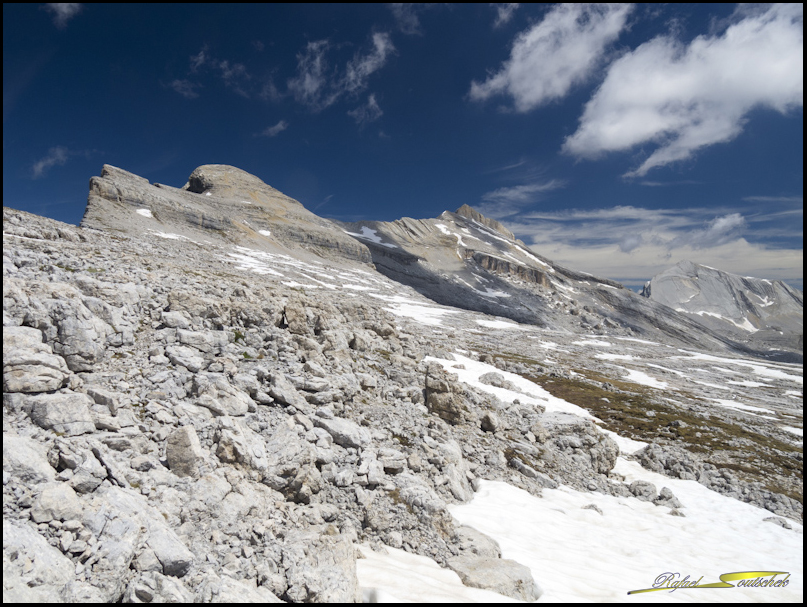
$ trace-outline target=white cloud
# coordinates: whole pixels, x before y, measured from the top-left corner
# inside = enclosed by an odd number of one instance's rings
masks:
[[[783,113],[793,108],[803,106],[803,8],[801,4],[773,5],[749,15],[748,8],[734,17],[733,22],[721,35],[698,37],[687,46],[668,36],[658,37],[636,48],[611,64],[604,82],[586,106],[578,130],[564,142],[563,151],[581,158],[595,158],[605,152],[629,149],[643,143],[654,143],[658,146],[638,168],[627,173],[627,177],[643,176],[651,169],[689,158],[700,148],[733,139],[741,132],[749,110],[764,106]]]
[[[185,79],[181,80],[177,79],[170,83],[170,87],[176,92],[188,99],[198,98],[199,94],[194,90],[202,86]]]
[[[754,202],[768,202],[791,203],[803,203],[803,196],[747,196],[742,199],[743,201]]]
[[[67,162],[70,151],[66,148],[62,146],[51,147],[50,149],[45,157],[39,160],[32,165],[32,174],[35,179],[43,177],[48,170],[54,166],[62,166]]]
[[[367,88],[370,76],[384,66],[389,55],[395,51],[389,35],[385,33],[375,33],[372,38],[373,48],[366,54],[357,53],[346,65],[342,74],[336,69],[329,69],[326,55],[331,47],[327,39],[308,43],[305,51],[297,56],[298,60],[297,76],[287,82],[289,90],[296,100],[315,111],[320,111],[330,106],[343,96],[356,96]]]
[[[565,96],[572,87],[587,80],[602,60],[606,47],[616,39],[625,26],[626,20],[633,7],[628,4],[560,4],[549,11],[542,21],[521,34],[514,41],[510,57],[498,72],[482,83],[473,82],[470,91],[471,100],[485,100],[495,95],[506,94],[512,97],[517,111],[525,112]]]
[[[719,246],[737,239],[746,227],[746,221],[740,213],[732,213],[717,217],[710,221],[704,229],[694,230],[677,237],[666,245],[670,250],[686,245],[696,250]]]
[[[209,54],[207,44],[197,54],[190,57],[190,73],[197,74],[204,68],[211,69],[218,73],[226,86],[238,94],[246,98],[250,97],[247,84],[251,77],[244,65],[240,63],[232,63],[227,60],[220,60],[213,57]],[[187,98],[194,98],[199,96],[193,89],[201,85],[192,83],[186,79],[184,80],[174,80],[171,85],[173,89]]]
[[[351,61],[347,64],[345,76],[340,86],[346,93],[357,93],[366,88],[369,77],[386,64],[387,56],[395,51],[389,35],[385,33],[374,33],[373,38],[373,49],[367,54],[363,56],[357,53]]]
[[[536,252],[568,267],[619,280],[630,286],[637,286],[661,271],[685,259],[742,275],[785,280],[800,289],[803,278],[803,250],[795,244],[789,248],[784,244],[800,242],[801,220],[783,220],[767,229],[758,229],[750,224],[773,223],[781,213],[777,208],[746,220],[746,210],[696,208],[684,209],[649,209],[627,206],[609,208],[526,213],[503,221],[506,227],[532,246]]]
[[[266,129],[257,135],[269,137],[274,137],[280,133],[288,128],[288,122],[285,120],[280,120],[278,123]]]
[[[191,71],[195,72],[199,69],[208,61],[207,54],[207,46],[204,46],[197,55],[190,56],[190,61]]]
[[[482,201],[490,203],[502,203],[504,202],[518,205],[522,205],[534,202],[539,199],[539,194],[560,188],[564,186],[564,182],[560,180],[554,179],[547,182],[541,183],[533,183],[499,188],[490,192],[483,194]]]
[[[358,107],[351,111],[347,112],[350,116],[354,118],[357,124],[363,126],[378,119],[383,113],[376,100],[374,94],[370,94],[366,104]]]
[[[82,4],[78,3],[45,3],[45,9],[52,13],[54,25],[60,29],[64,29],[69,21],[83,9]]]
[[[417,12],[423,11],[426,5],[414,3],[390,3],[389,7],[401,32],[408,35],[422,34],[422,30]]]
[[[497,9],[497,16],[493,26],[495,28],[501,27],[509,22],[512,18],[516,10],[520,7],[520,3],[499,3],[491,5]]]

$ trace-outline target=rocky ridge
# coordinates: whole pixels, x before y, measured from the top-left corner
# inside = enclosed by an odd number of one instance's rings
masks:
[[[687,510],[668,489],[626,482],[612,470],[621,450],[612,430],[653,444],[634,456],[646,466],[678,478],[689,478],[784,517],[801,520],[801,454],[783,425],[801,425],[800,401],[774,385],[738,386],[756,406],[764,403],[778,421],[766,421],[747,411],[709,406],[714,397],[731,396],[716,388],[682,378],[699,357],[604,326],[592,342],[565,328],[532,329],[512,341],[513,323],[437,305],[414,290],[373,271],[362,244],[309,217],[279,194],[280,211],[269,200],[250,220],[259,230],[237,226],[227,206],[240,205],[245,183],[262,197],[272,191],[226,166],[196,170],[184,190],[152,186],[109,166],[93,184],[83,228],[4,208],[4,600],[157,602],[170,600],[344,602],[362,598],[356,574],[357,544],[398,548],[430,557],[458,572],[463,582],[530,601],[540,594],[528,570],[502,556],[492,539],[455,524],[446,506],[471,499],[478,479],[503,480],[536,494],[558,485],[651,501],[677,515]],[[632,383],[598,348],[620,340],[624,356],[662,363],[666,380],[686,393]],[[556,411],[546,391],[592,410],[598,420]],[[739,362],[761,376],[796,378],[793,366]],[[742,454],[766,473],[759,477],[732,466]],[[312,238],[280,229],[284,219],[315,232]],[[472,361],[486,369],[476,383],[465,378]]]
[[[642,295],[687,315],[709,328],[729,335],[735,340],[747,343],[759,350],[789,351],[795,353],[803,353],[803,294],[790,287],[785,282],[740,276],[688,261],[684,261],[652,278],[643,288]]]

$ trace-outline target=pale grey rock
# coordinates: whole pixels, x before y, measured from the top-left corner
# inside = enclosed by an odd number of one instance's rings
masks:
[[[209,572],[195,590],[195,602],[216,603],[280,603],[284,602],[264,586],[257,586],[247,580],[237,580],[226,574],[219,576]]]
[[[275,400],[283,404],[290,405],[303,410],[307,410],[308,406],[304,398],[299,394],[294,386],[284,375],[278,373],[273,375],[270,388],[269,393]]]
[[[657,505],[672,508],[681,508],[683,505],[668,487],[664,487],[660,490],[659,495],[652,501]]]
[[[471,587],[487,589],[519,600],[532,602],[539,599],[543,593],[535,582],[529,568],[509,559],[504,559],[470,556],[453,557],[447,561],[448,566],[459,575],[464,585]]]
[[[216,415],[240,416],[246,414],[252,406],[252,401],[249,395],[229,383],[224,375],[209,373],[207,374],[197,374],[193,380],[193,391],[198,396],[196,404],[210,410]]]
[[[149,571],[141,573],[129,582],[122,599],[123,603],[189,603],[194,601],[194,594],[183,584],[181,580],[163,575],[155,571]]]
[[[496,559],[501,558],[501,549],[497,541],[472,527],[463,525],[456,528],[457,544],[460,550],[464,552],[469,552],[477,556]]]
[[[183,426],[173,431],[166,440],[166,459],[169,467],[176,475],[195,477],[199,475],[199,465],[204,459],[204,452],[193,426]]]
[[[20,392],[33,393],[57,390],[65,385],[69,376],[69,371],[63,358],[52,353],[50,345],[43,343],[41,330],[29,327],[3,327],[3,372],[4,392]]]
[[[66,483],[57,482],[44,485],[31,510],[31,519],[38,523],[47,522],[54,520],[64,521],[81,518],[82,512],[82,504],[72,487]]]
[[[237,463],[259,471],[267,471],[269,464],[264,439],[257,434],[239,419],[224,416],[217,419],[218,425],[214,438],[217,443],[216,454],[222,462]]]
[[[187,329],[190,327],[190,323],[184,313],[179,311],[163,311],[161,314],[161,318],[166,327],[178,329]]]
[[[653,501],[657,495],[657,491],[655,485],[647,481],[638,480],[630,483],[629,490],[634,496],[643,501]]]
[[[222,331],[193,331],[177,329],[177,338],[181,344],[192,347],[201,352],[209,354],[219,351],[228,344],[228,338],[226,332]]]
[[[288,535],[283,548],[283,564],[288,582],[286,598],[294,602],[333,602],[337,603],[356,602],[360,601],[360,591],[356,574],[356,550],[351,540],[342,535],[330,535],[308,532],[302,532]]]
[[[28,524],[3,518],[3,601],[10,603],[70,602],[73,598],[75,565],[72,561],[51,545]]]
[[[30,417],[39,426],[46,429],[52,429],[55,433],[71,436],[95,432],[95,424],[90,410],[91,402],[86,394],[69,392],[33,395],[26,398],[26,407],[30,407]]]
[[[197,350],[185,346],[173,345],[168,345],[165,351],[167,358],[175,365],[181,366],[186,368],[193,373],[200,371],[205,365],[205,359],[201,356]]]
[[[6,433],[3,433],[3,472],[27,485],[33,485],[54,480],[56,470],[48,463],[47,451],[43,445],[35,440]]]
[[[317,415],[313,420],[316,426],[324,429],[332,436],[335,443],[341,446],[346,447],[360,448],[368,445],[371,441],[370,433],[366,429],[347,419],[337,418],[328,419]]]
[[[107,544],[111,553],[116,556],[108,566],[114,570],[125,562],[127,568],[142,540],[153,552],[162,565],[162,574],[178,577],[183,577],[190,569],[194,560],[194,556],[167,523],[162,514],[149,505],[144,497],[130,490],[114,487],[109,488],[96,494],[84,515],[83,523],[97,536],[102,550]]]
[[[421,510],[429,514],[436,514],[446,510],[446,504],[439,496],[421,477],[411,474],[404,473],[393,477],[395,485],[399,490],[399,496],[401,500],[409,506],[417,510]]]
[[[500,427],[500,421],[498,417],[495,413],[490,411],[485,411],[482,415],[480,419],[481,427],[483,431],[490,432],[496,432]]]
[[[458,375],[447,373],[439,364],[432,364],[427,368],[426,385],[426,397],[425,404],[430,411],[451,424],[459,424],[467,422],[473,422],[476,418],[475,412],[471,409],[469,401],[465,397],[462,388],[457,384]]]

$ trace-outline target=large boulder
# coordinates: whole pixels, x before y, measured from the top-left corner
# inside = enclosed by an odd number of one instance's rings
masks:
[[[471,587],[490,590],[518,600],[531,602],[540,598],[542,592],[535,582],[529,568],[513,560],[472,556],[462,556],[449,559],[447,563],[449,567],[458,574],[464,585]]]
[[[38,328],[21,327],[3,327],[3,392],[19,392],[34,393],[58,390],[66,384],[70,373],[63,357],[53,354],[51,346],[43,342],[43,334]]]

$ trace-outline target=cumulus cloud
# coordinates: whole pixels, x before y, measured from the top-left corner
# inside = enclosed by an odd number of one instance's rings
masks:
[[[342,96],[356,96],[365,90],[368,86],[370,76],[384,66],[388,57],[395,49],[388,34],[384,33],[375,33],[372,38],[373,48],[367,53],[357,52],[341,72],[335,68],[330,70],[326,56],[330,48],[328,40],[310,42],[303,53],[298,54],[298,67],[296,77],[288,81],[289,90],[296,100],[315,111],[323,110],[334,103]]]
[[[376,100],[374,94],[370,94],[367,103],[352,110],[346,113],[354,118],[357,124],[363,126],[378,119],[383,113]]]
[[[285,120],[280,120],[278,123],[257,134],[260,136],[270,137],[274,137],[280,133],[288,128],[288,122]]]
[[[57,28],[62,29],[66,27],[68,22],[82,10],[82,4],[78,3],[45,3],[45,9],[52,14],[54,24]]]
[[[605,80],[586,106],[577,131],[563,142],[563,151],[579,158],[595,158],[603,153],[629,149],[640,144],[650,143],[658,146],[638,168],[626,173],[626,177],[644,176],[651,169],[689,158],[700,148],[732,140],[741,132],[748,113],[754,108],[765,107],[784,113],[793,108],[803,106],[803,8],[801,4],[784,4],[737,13],[723,34],[697,37],[687,46],[668,36],[657,37],[621,57],[610,65]]]
[[[481,83],[473,81],[470,91],[470,99],[481,101],[503,94],[511,96],[517,111],[526,112],[565,96],[572,87],[587,80],[602,60],[607,46],[619,36],[633,7],[628,4],[561,4],[550,10],[543,20],[518,36],[514,41],[510,57],[499,71]]]
[[[497,15],[493,25],[494,28],[498,28],[508,23],[512,18],[516,10],[520,7],[520,3],[499,3],[491,5],[497,10]]]
[[[34,179],[42,178],[53,166],[62,166],[67,162],[70,152],[66,147],[60,146],[49,148],[47,155],[41,159],[35,162],[32,166],[32,174]]]

